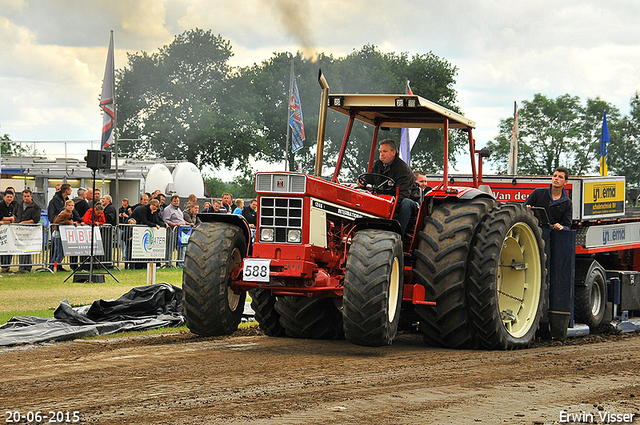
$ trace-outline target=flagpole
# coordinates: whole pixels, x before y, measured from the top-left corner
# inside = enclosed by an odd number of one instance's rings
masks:
[[[507,171],[507,175],[517,175],[518,151],[518,138],[519,134],[518,127],[518,108],[517,103],[518,102],[514,101],[514,121],[512,129],[510,148]]]

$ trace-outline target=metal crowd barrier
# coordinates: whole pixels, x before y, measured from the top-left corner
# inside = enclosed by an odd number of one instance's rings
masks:
[[[107,268],[122,269],[145,269],[150,261],[160,266],[176,268],[183,266],[185,249],[192,226],[177,226],[166,228],[166,247],[164,257],[160,259],[138,258],[132,258],[132,239],[134,227],[147,227],[140,225],[121,224],[117,226],[106,225],[98,226],[103,243],[104,255],[93,256]],[[43,271],[53,272],[55,268],[52,256],[54,252],[53,231],[52,227],[39,224],[20,224],[22,226],[40,226],[42,233],[42,248],[40,252],[28,254],[0,254],[0,257],[5,257],[0,266],[4,268],[9,267],[11,272],[17,272],[19,268],[29,268],[30,272]],[[80,266],[88,270],[90,265],[86,256],[73,256],[63,255],[62,260],[56,264],[65,270],[74,269]],[[4,224],[8,226],[14,226],[18,224]]]

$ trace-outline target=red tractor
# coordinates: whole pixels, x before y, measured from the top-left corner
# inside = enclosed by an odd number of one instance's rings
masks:
[[[320,73],[322,93],[315,176],[292,172],[261,172],[256,175],[255,190],[258,194],[258,223],[254,237],[242,216],[221,214],[200,214],[203,223],[194,229],[186,251],[183,282],[184,312],[189,330],[200,335],[232,334],[240,323],[248,290],[259,326],[267,335],[307,338],[343,338],[357,345],[378,346],[391,344],[400,325],[417,323],[428,345],[457,348],[512,349],[527,346],[534,338],[547,298],[546,258],[540,229],[533,213],[522,205],[497,203],[490,190],[483,189],[481,175],[483,151],[476,150],[472,132],[475,122],[416,95],[330,95],[326,81]],[[398,203],[395,182],[387,179],[364,190],[339,182],[342,162],[355,120],[374,128],[368,171],[372,171],[381,128],[407,128],[442,129],[444,136],[444,170],[442,180],[426,195],[406,236],[393,216]],[[350,117],[332,178],[321,178],[324,132],[328,108]],[[472,182],[458,186],[449,183],[447,154],[450,130],[467,132],[472,166]]]

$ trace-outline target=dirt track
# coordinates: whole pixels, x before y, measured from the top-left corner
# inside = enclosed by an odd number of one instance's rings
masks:
[[[176,424],[245,423],[290,424],[308,423],[327,424],[473,424],[561,424],[561,411],[591,413],[595,423],[602,423],[598,414],[634,414],[634,423],[640,423],[640,336],[635,334],[596,336],[572,340],[567,343],[544,343],[530,349],[514,352],[458,351],[426,347],[418,334],[401,334],[390,348],[368,348],[351,345],[345,341],[322,341],[264,337],[252,328],[224,338],[199,338],[189,333],[155,337],[116,339],[105,341],[80,341],[0,349],[0,362],[3,372],[0,378],[0,404],[6,423],[9,411],[30,412],[79,411],[81,423],[122,424]]]

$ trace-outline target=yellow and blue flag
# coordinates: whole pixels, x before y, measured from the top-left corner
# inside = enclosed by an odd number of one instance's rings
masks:
[[[603,120],[601,137],[600,150],[600,176],[608,176],[607,161],[607,146],[610,140],[607,122],[606,114],[606,110],[604,111]]]

